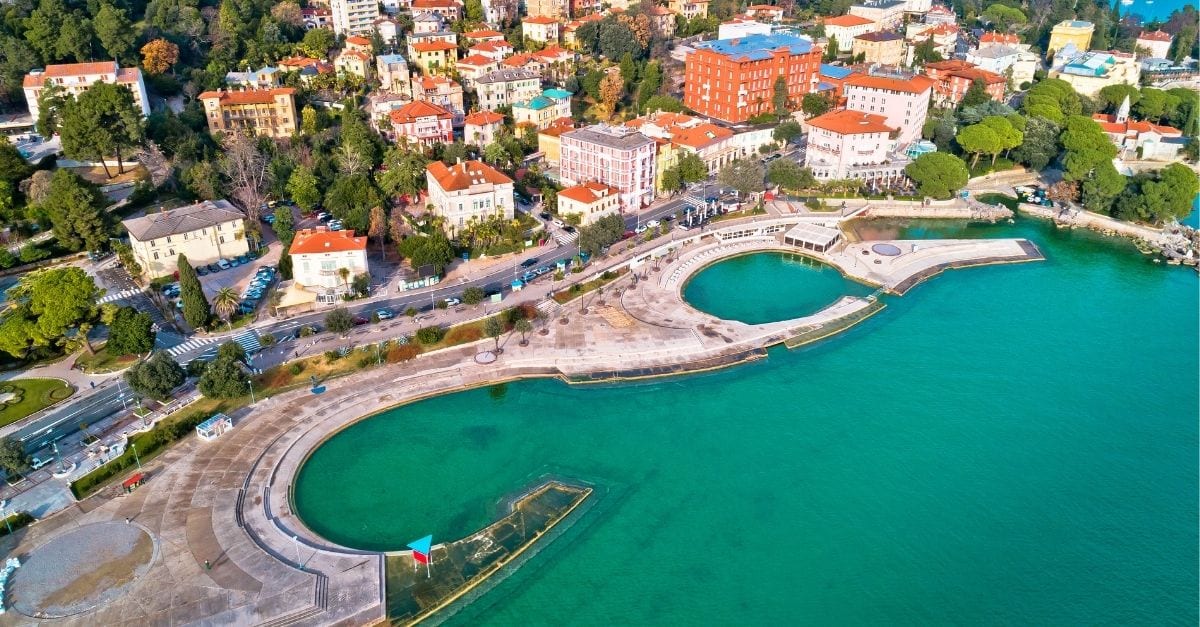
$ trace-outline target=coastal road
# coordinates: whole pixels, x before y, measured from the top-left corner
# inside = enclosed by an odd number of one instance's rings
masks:
[[[33,420],[14,431],[11,436],[21,443],[26,451],[32,455],[36,455],[52,443],[77,433],[80,429],[79,424],[95,425],[100,429],[100,422],[132,403],[133,393],[119,378],[98,387],[90,394]]]

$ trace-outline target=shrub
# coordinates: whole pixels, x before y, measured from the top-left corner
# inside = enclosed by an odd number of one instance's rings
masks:
[[[267,347],[273,346],[277,342],[277,338],[273,334],[269,333],[265,333],[260,336],[260,342],[262,346]]]
[[[483,301],[485,297],[485,293],[483,289],[478,287],[473,286],[465,289],[462,296],[463,302],[468,305],[475,305]]]
[[[477,326],[459,326],[451,329],[445,336],[445,340],[447,344],[461,344],[476,341],[482,338],[482,333]]]
[[[364,369],[369,367],[375,363],[375,358],[368,356],[363,356],[357,361],[357,365],[360,369]]]
[[[14,533],[20,529],[35,521],[35,518],[27,512],[18,512],[7,516],[8,520],[8,524],[0,524],[0,537],[8,535],[10,526]]]
[[[388,363],[397,363],[407,361],[412,359],[419,355],[420,351],[419,347],[414,344],[407,344],[389,348],[384,357]]]
[[[202,375],[209,362],[205,360],[195,359],[188,363],[186,368],[188,376],[198,377]]]
[[[404,311],[404,315],[411,317],[415,317],[419,312],[415,307],[409,307]]]
[[[448,304],[446,300],[442,299],[437,301],[435,305],[438,310],[444,310],[448,308]]]
[[[292,376],[298,376],[304,369],[304,364],[300,362],[296,362],[291,364],[288,369]]]
[[[339,351],[335,350],[325,351],[324,356],[328,363],[333,363],[340,359],[342,355]]]
[[[441,328],[437,326],[421,327],[416,333],[416,338],[419,343],[426,345],[432,345],[442,340],[445,335],[445,331]]]

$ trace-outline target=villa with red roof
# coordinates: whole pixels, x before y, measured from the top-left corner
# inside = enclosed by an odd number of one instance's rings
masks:
[[[1118,158],[1125,159],[1158,160],[1172,160],[1177,158],[1180,151],[1187,142],[1180,130],[1169,126],[1159,125],[1146,121],[1138,121],[1130,119],[1130,101],[1127,96],[1115,114],[1096,114],[1092,116],[1119,151]]]
[[[464,122],[464,141],[468,144],[484,147],[494,142],[497,135],[503,126],[504,116],[493,111],[487,110],[473,113],[466,116]]]
[[[453,142],[453,112],[432,103],[420,100],[415,100],[390,112],[389,116],[396,141],[423,147],[430,147],[437,143],[449,144]]]
[[[826,36],[829,40],[829,47],[837,46],[835,52],[851,51],[854,39],[858,36],[877,31],[880,27],[876,22],[860,16],[852,15],[842,15],[834,17],[825,18],[823,22]]]
[[[892,180],[903,176],[903,163],[888,163],[899,130],[888,125],[886,116],[845,109],[822,114],[807,121],[809,139],[805,157],[805,166],[811,169],[816,178],[823,181],[855,178],[884,181]]]
[[[367,246],[367,236],[356,236],[353,230],[331,231],[322,226],[315,229],[303,229],[296,232],[289,251],[291,257],[294,287],[315,294],[317,302],[335,304],[342,301],[344,296],[350,292],[353,278],[369,272],[366,250]]]
[[[122,68],[114,61],[48,65],[44,70],[32,70],[23,79],[23,89],[31,116],[36,121],[39,115],[38,102],[43,88],[49,83],[64,90],[65,94],[77,96],[93,84],[101,82],[115,83],[127,86],[133,94],[135,103],[145,117],[150,114],[149,103],[141,70],[136,67]]]
[[[935,106],[954,107],[960,103],[974,81],[982,81],[989,96],[994,100],[1002,102],[1005,94],[1007,79],[1003,76],[977,67],[967,61],[959,60],[949,60],[945,61],[926,63],[923,68],[927,76],[935,82],[933,95]]]
[[[534,41],[543,43],[552,42],[558,43],[559,37],[559,32],[560,24],[558,20],[550,17],[540,16],[525,17],[522,21],[522,33],[525,38]]]
[[[564,189],[558,193],[558,215],[578,214],[580,218],[579,226],[587,226],[608,215],[616,215],[620,213],[620,190],[615,187],[594,181],[590,181]]]
[[[1139,35],[1135,42],[1136,48],[1142,48],[1149,52],[1149,58],[1168,58],[1171,46],[1173,42],[1173,38],[1170,34],[1160,30],[1155,31],[1142,31]]]
[[[497,217],[506,220],[514,219],[514,181],[494,168],[480,161],[469,160],[449,166],[440,161],[431,162],[426,168],[427,190],[427,203],[433,206],[433,214],[443,219],[443,228],[451,236],[461,231],[470,224]]]

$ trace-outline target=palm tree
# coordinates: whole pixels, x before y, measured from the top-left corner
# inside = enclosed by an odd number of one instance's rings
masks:
[[[240,299],[236,291],[229,287],[223,287],[214,296],[212,300],[212,306],[219,316],[225,320],[231,331],[231,317],[234,311],[238,308]]]
[[[347,291],[349,291],[349,279],[351,272],[349,268],[343,267],[338,269],[338,273],[343,282],[346,287]]]

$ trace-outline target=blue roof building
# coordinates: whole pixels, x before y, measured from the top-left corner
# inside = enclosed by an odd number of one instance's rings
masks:
[[[694,46],[698,49],[706,49],[729,57],[735,60],[763,60],[771,58],[773,51],[783,48],[792,54],[805,54],[812,50],[812,41],[798,36],[785,34],[774,34],[768,35],[754,34],[745,37],[730,39],[699,42]]]

